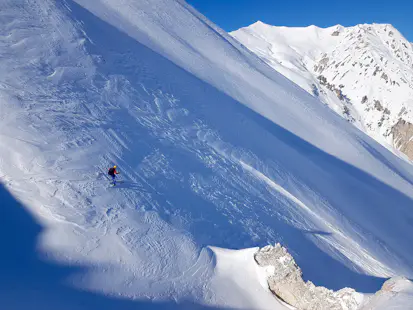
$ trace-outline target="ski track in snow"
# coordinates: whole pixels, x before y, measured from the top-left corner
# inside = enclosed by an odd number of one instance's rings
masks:
[[[39,247],[50,259],[92,267],[87,273],[70,277],[72,285],[84,289],[132,298],[157,300],[190,298],[213,304],[214,257],[206,247],[247,248],[280,242],[288,247],[311,280],[335,289],[345,285],[354,285],[363,290],[375,290],[383,278],[400,273],[413,277],[411,254],[407,240],[392,243],[404,231],[411,232],[413,225],[404,222],[390,234],[379,232],[384,217],[392,226],[404,215],[413,216],[407,208],[412,193],[405,180],[396,174],[387,175],[379,160],[366,161],[366,168],[377,174],[377,178],[355,167],[365,164],[356,156],[354,166],[342,161],[242,105],[232,98],[244,97],[248,103],[268,98],[257,85],[249,86],[251,97],[242,92],[244,71],[263,64],[244,50],[239,50],[229,41],[219,47],[236,55],[249,61],[247,67],[234,67],[222,81],[222,87],[240,83],[225,93],[205,82],[210,69],[212,79],[221,73],[212,73],[217,64],[206,61],[203,69],[184,70],[171,61],[103,21],[73,1],[30,1],[2,3],[0,43],[1,59],[0,99],[2,107],[0,131],[0,174],[5,187],[25,205],[47,229],[40,236]],[[335,134],[343,137],[344,149],[354,143],[354,149],[367,158],[355,140],[361,135],[349,127],[334,129],[342,122],[325,108],[304,103],[308,98],[296,88],[274,74],[271,80],[260,71],[267,85],[277,85],[281,99],[276,117],[297,126],[305,117],[296,115],[292,107],[283,114],[284,98],[299,110],[303,107],[311,121],[337,131],[323,134],[320,128],[314,129],[316,143],[327,145],[327,140]],[[221,34],[213,31],[183,4],[171,2],[180,17],[191,16],[195,25],[219,42]],[[119,165],[121,183],[110,189],[106,171],[113,163]],[[196,56],[198,51],[187,48],[177,33],[170,44]],[[399,200],[398,215],[386,212],[389,201],[384,194]],[[383,216],[366,222],[370,215],[371,202]],[[96,7],[95,15],[110,11],[115,2]],[[379,181],[386,177],[408,197]],[[163,1],[154,1],[155,8],[165,14]],[[166,50],[172,60],[181,50]],[[368,211],[352,216],[353,211],[365,207]],[[340,276],[331,278],[331,270],[336,270]],[[406,167],[395,159],[395,167]],[[116,12],[113,18],[120,18],[124,13]],[[20,19],[12,19],[13,14],[19,14]],[[342,152],[351,159],[350,151]]]

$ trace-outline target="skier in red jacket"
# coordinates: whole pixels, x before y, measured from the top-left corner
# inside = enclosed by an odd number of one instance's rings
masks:
[[[116,175],[120,173],[116,171],[117,166],[115,164],[113,167],[109,168],[108,173],[108,175],[112,177],[112,183],[114,187],[116,184]]]

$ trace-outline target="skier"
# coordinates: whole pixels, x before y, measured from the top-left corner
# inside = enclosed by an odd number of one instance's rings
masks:
[[[112,178],[112,183],[114,187],[116,184],[116,175],[120,173],[116,171],[117,166],[115,164],[113,167],[109,168],[108,173]]]

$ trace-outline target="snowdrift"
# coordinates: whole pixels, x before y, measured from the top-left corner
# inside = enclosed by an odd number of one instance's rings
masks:
[[[93,1],[7,0],[0,3],[0,173],[3,193],[8,199],[2,199],[4,255],[1,260],[8,276],[1,279],[1,304],[10,309],[21,309],[29,305],[44,309],[125,309],[142,306],[157,308],[207,308],[282,309],[286,307],[267,289],[234,279],[228,263],[222,268],[206,246],[235,249],[249,248],[282,242],[294,256],[303,271],[305,279],[334,290],[350,287],[362,293],[375,293],[387,278],[395,275],[413,278],[413,249],[412,168],[332,112],[328,108],[272,69],[184,2],[169,0],[99,0]],[[114,164],[119,167],[122,183],[110,189],[105,169]]]

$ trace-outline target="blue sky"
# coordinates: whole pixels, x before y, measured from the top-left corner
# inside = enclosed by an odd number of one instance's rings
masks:
[[[269,24],[280,26],[307,26],[313,24],[322,27],[332,26],[338,24],[345,26],[351,26],[362,23],[389,23],[396,27],[410,42],[413,42],[413,0],[378,0],[374,1],[368,0],[288,0],[279,1],[275,0],[188,0],[186,1],[214,22],[227,31],[231,31],[251,24],[258,20],[262,21]]]

